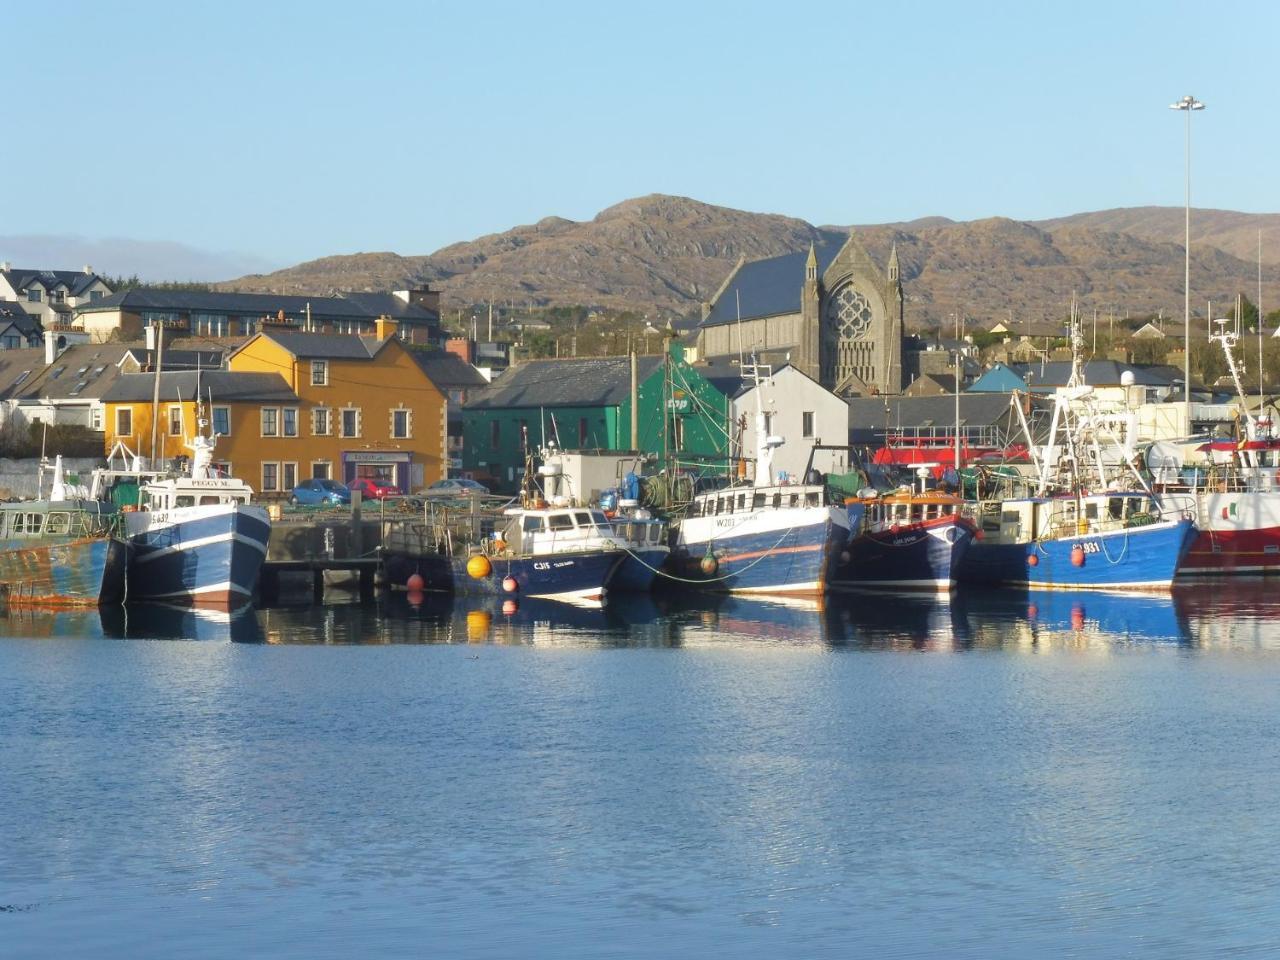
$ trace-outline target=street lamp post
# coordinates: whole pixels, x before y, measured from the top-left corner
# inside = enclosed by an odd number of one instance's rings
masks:
[[[1205,105],[1192,96],[1188,95],[1170,105],[1170,109],[1186,112],[1185,161],[1185,231],[1184,254],[1184,401],[1185,431],[1188,437],[1191,433],[1190,368],[1190,300],[1189,283],[1190,261],[1190,154],[1191,133],[1190,118],[1193,111],[1203,110]]]

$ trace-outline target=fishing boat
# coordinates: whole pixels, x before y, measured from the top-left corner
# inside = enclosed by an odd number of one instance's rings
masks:
[[[667,522],[640,504],[640,479],[634,472],[628,472],[618,489],[605,490],[600,496],[599,507],[612,526],[613,534],[622,544],[626,554],[615,570],[608,584],[611,590],[639,593],[648,593],[667,562],[670,552],[668,539],[669,529]]]
[[[1104,443],[1114,445],[1115,437],[1105,418],[1089,413],[1094,389],[1084,382],[1081,360],[1083,341],[1078,318],[1072,310],[1073,369],[1066,388],[1056,392],[1048,435],[1043,447],[1036,447],[1016,391],[1010,400],[1023,428],[1037,476],[1034,494],[982,501],[977,508],[980,536],[971,544],[958,570],[958,580],[969,583],[1024,586],[1036,589],[1160,589],[1169,588],[1196,534],[1193,515],[1186,507],[1157,497],[1132,461],[1123,460],[1124,476],[1118,476],[1110,465],[1118,459],[1103,452]]]
[[[48,498],[0,504],[0,599],[12,606],[88,607],[121,603],[126,597],[126,572],[131,548],[122,534],[121,515],[115,506],[82,496],[65,483],[61,456],[55,459],[52,487]]]
[[[217,437],[204,434],[209,422],[200,417],[196,437],[184,445],[191,451],[188,469],[177,475],[145,468],[137,457],[130,457],[125,464],[95,471],[91,495],[97,499],[122,505],[125,533],[134,549],[128,572],[129,598],[230,609],[251,600],[267,550],[272,525],[265,507],[252,503],[253,489],[242,480],[223,475],[212,464]]]
[[[1155,489],[1172,502],[1189,503],[1195,513],[1198,531],[1179,572],[1182,577],[1193,577],[1232,574],[1280,574],[1280,440],[1270,419],[1253,416],[1246,405],[1234,348],[1240,334],[1228,326],[1232,321],[1218,320],[1219,332],[1214,336],[1223,351],[1243,411],[1236,423],[1236,436],[1211,440],[1196,448],[1204,460],[1204,467],[1187,469],[1181,447],[1160,441],[1149,445],[1144,455]]]
[[[862,507],[862,524],[854,530],[833,582],[838,586],[947,591],[954,587],[956,574],[978,528],[968,513],[966,502],[953,494],[923,488],[932,464],[919,464],[920,490],[906,486],[884,493],[869,488],[845,502]]]
[[[611,574],[626,555],[622,542],[614,535],[611,524],[601,511],[578,507],[553,507],[538,499],[525,506],[512,508],[488,517],[462,514],[450,517],[447,510],[428,503],[426,520],[391,524],[383,547],[388,581],[414,591],[445,591],[457,594],[502,597],[517,601],[523,597],[592,604],[602,602]],[[469,533],[461,528],[469,522],[477,524]]]
[[[850,516],[844,505],[831,502],[824,484],[777,482],[772,473],[773,452],[786,441],[769,433],[760,390],[756,390],[756,461],[753,481],[695,494],[684,516],[678,519],[670,563],[673,576],[696,587],[720,592],[805,595],[823,595],[829,587],[849,538]],[[743,376],[758,386],[768,381],[770,368],[753,363],[743,367]]]

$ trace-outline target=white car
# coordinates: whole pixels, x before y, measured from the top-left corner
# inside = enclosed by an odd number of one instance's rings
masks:
[[[456,497],[486,495],[490,492],[488,488],[476,481],[463,478],[450,478],[440,480],[434,483],[424,491],[423,495],[430,497]]]

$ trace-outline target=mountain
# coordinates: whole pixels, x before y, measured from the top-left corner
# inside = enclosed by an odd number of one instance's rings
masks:
[[[551,216],[533,224],[449,246],[423,257],[374,252],[328,257],[268,274],[255,274],[219,285],[240,291],[325,294],[340,290],[385,290],[427,281],[441,290],[446,313],[486,303],[544,306],[594,306],[650,313],[691,314],[720,287],[739,257],[758,259],[806,249],[811,242],[842,242],[848,228],[815,226],[793,217],[745,212],[673,196],[655,195],[624,201],[581,223]],[[1074,291],[1086,312],[1182,315],[1183,250],[1180,242],[1181,208],[1140,208],[1083,214],[1035,223],[999,218],[958,223],[941,217],[855,228],[859,238],[881,264],[896,243],[907,297],[907,324],[913,328],[943,324],[958,311],[982,323],[1005,317],[1034,318],[1065,315]],[[1255,298],[1256,265],[1245,249],[1245,240],[1262,228],[1280,260],[1280,216],[1193,210],[1192,297],[1196,306],[1211,298],[1222,302],[1240,292]],[[1264,307],[1280,300],[1280,283],[1270,281],[1263,291]]]
[[[77,235],[0,235],[0,261],[7,261],[24,268],[57,265],[57,269],[72,269],[91,264],[99,274],[119,276],[137,275],[146,282],[173,281],[210,281],[248,271],[260,271],[274,265],[264,258],[244,253],[211,251],[169,241],[147,241],[124,238],[90,239]]]

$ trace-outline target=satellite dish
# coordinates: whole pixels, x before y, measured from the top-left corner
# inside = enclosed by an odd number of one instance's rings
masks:
[[[1126,370],[1122,372],[1120,380],[1122,386],[1127,388],[1133,386],[1135,381],[1134,373],[1130,370]]]

